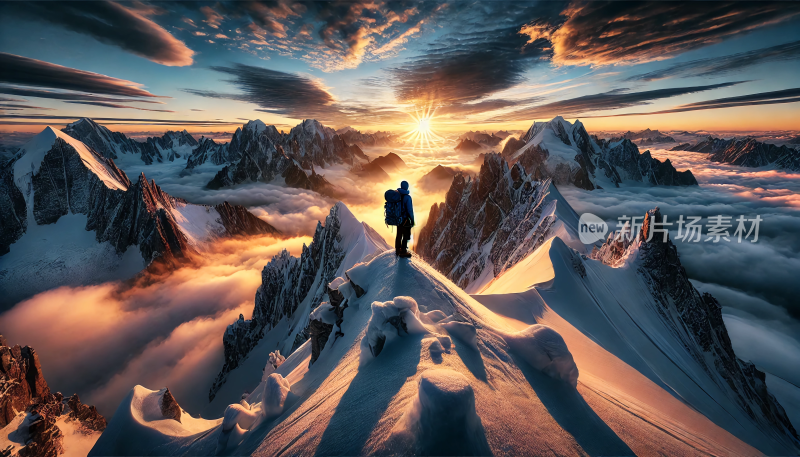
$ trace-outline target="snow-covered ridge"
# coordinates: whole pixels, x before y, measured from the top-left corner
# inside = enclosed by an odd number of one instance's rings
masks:
[[[137,443],[136,454],[183,455],[278,455],[364,455],[387,454],[416,455],[489,455],[493,454],[536,455],[555,453],[561,455],[646,455],[660,452],[670,455],[752,455],[760,452],[718,426],[641,373],[637,368],[599,345],[541,301],[512,296],[471,297],[419,258],[399,259],[389,250],[351,268],[329,285],[344,309],[313,365],[311,347],[315,340],[307,341],[276,368],[263,354],[264,374],[227,406],[221,422],[193,435],[181,437],[160,432],[157,427],[126,426],[120,435]],[[118,455],[126,453],[102,437],[90,455]],[[137,408],[137,403],[128,398],[119,408]],[[536,418],[521,425],[519,418]],[[116,415],[108,428],[116,427]]]

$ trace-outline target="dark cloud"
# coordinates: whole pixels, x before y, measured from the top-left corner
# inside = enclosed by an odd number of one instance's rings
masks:
[[[739,71],[745,68],[772,62],[794,60],[800,58],[800,40],[775,46],[725,56],[701,59],[680,63],[661,69],[630,77],[625,80],[650,81],[674,77],[717,76]]]
[[[786,20],[800,13],[800,3],[789,2],[623,2],[598,2],[573,3],[561,13],[568,19],[559,27],[553,29],[535,28],[527,30],[531,38],[549,38],[553,46],[555,64],[586,65],[626,64],[658,60],[712,44],[734,35],[740,35],[758,28]]]
[[[436,110],[437,115],[464,116],[491,111],[517,105],[531,103],[535,101],[533,99],[519,100],[497,99],[484,100],[474,103],[458,103],[444,106]]]
[[[117,46],[127,51],[157,63],[169,66],[186,66],[192,64],[194,51],[146,16],[160,13],[159,9],[155,9],[151,7],[132,9],[113,2],[79,2],[7,2],[4,11],[12,14],[21,15],[34,20],[53,23],[75,32],[88,35],[106,44]]]
[[[33,106],[21,104],[3,103],[4,104],[0,104],[0,107],[5,108],[27,109],[50,110],[54,110],[51,108],[41,107],[37,106]]]
[[[88,94],[69,91],[63,92],[59,92],[47,90],[12,87],[0,85],[0,93],[14,95],[58,100],[92,101],[116,103],[120,102],[129,103],[165,104],[163,101],[148,99],[117,98],[109,97],[96,96]]]
[[[455,11],[448,11],[448,22],[461,24],[458,29],[465,31],[442,37],[423,54],[390,71],[395,80],[394,90],[398,100],[422,105],[426,104],[455,105],[481,99],[501,90],[507,89],[524,81],[524,72],[535,64],[550,56],[546,40],[535,40],[529,43],[529,37],[519,33],[520,27],[532,17],[539,18],[536,23],[549,24],[561,8],[561,4],[551,3],[524,8],[519,4],[498,2],[478,5],[448,5]]]
[[[603,93],[584,96],[521,109],[510,113],[495,117],[492,121],[505,121],[550,118],[559,115],[577,115],[589,112],[625,108],[640,105],[650,104],[649,101],[732,86],[742,82],[727,82],[717,84],[698,86],[682,87],[659,89],[637,92],[629,92],[625,89],[618,89]]]
[[[4,97],[0,97],[0,102],[27,102],[27,100],[22,99],[8,98]]]
[[[241,90],[242,94],[223,94],[210,91],[193,90],[187,89],[189,93],[205,97],[233,99],[255,103],[261,107],[275,112],[279,114],[298,114],[302,117],[310,115],[302,113],[317,112],[321,110],[327,111],[329,106],[333,101],[333,96],[317,83],[308,78],[299,75],[236,63],[229,67],[221,66],[210,67],[216,71],[233,77],[229,81]]]
[[[156,95],[138,87],[142,85],[129,81],[111,77],[96,73],[75,69],[21,56],[0,52],[0,82],[28,86],[34,86],[99,94],[136,97],[156,97]]]
[[[124,118],[91,117],[96,121],[104,121],[103,124],[126,123],[143,123],[165,125],[180,125],[184,124],[191,125],[234,125],[235,123],[230,122],[207,120],[192,120],[170,119],[148,119]],[[71,116],[43,115],[0,115],[0,119],[20,119],[33,120],[56,121],[67,121],[72,122],[86,116],[75,115]],[[12,121],[3,121],[3,124],[36,124],[33,122],[22,122],[16,123]]]
[[[224,93],[206,90],[190,89],[183,89],[184,92],[203,97],[234,100],[256,104],[260,107],[257,111],[283,115],[295,119],[313,118],[323,122],[332,122],[359,121],[367,124],[377,123],[401,116],[407,118],[404,114],[390,108],[362,103],[338,101],[320,84],[305,76],[236,63],[229,66],[215,66],[210,68],[216,71],[234,77],[226,81],[235,85],[242,92],[238,93]]]
[[[170,110],[150,109],[131,106],[99,101],[67,101],[66,103],[98,106],[110,108],[123,109],[130,109],[146,111],[157,112],[163,112],[174,113],[175,111]]]
[[[800,88],[794,88],[775,91],[751,94],[704,101],[683,105],[672,109],[649,112],[630,113],[601,116],[584,116],[587,117],[617,117],[632,116],[675,113],[691,111],[727,108],[745,106],[792,103],[800,102]]]

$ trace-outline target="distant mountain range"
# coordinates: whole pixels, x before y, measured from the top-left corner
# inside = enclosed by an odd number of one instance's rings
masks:
[[[629,131],[622,135],[621,137],[613,138],[609,141],[614,142],[624,139],[630,140],[639,146],[647,146],[659,143],[674,143],[675,139],[670,136],[663,134],[657,130],[653,131],[648,128],[644,130],[636,132]]]
[[[704,140],[692,145],[685,143],[672,148],[671,151],[686,151],[708,153],[711,161],[747,167],[764,167],[769,166],[794,171],[800,171],[800,150],[789,147],[760,142],[753,137],[722,139],[709,136]]]

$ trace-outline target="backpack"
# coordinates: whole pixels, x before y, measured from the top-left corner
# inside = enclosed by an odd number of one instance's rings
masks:
[[[384,211],[386,225],[397,226],[401,224],[403,219],[402,202],[402,194],[396,190],[391,189],[385,192],[385,198],[386,202],[384,206],[385,212]]]

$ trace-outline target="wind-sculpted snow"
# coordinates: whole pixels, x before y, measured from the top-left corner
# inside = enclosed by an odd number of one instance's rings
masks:
[[[311,244],[303,247],[300,258],[293,257],[286,250],[274,257],[262,270],[262,283],[256,293],[252,318],[246,321],[241,315],[239,320],[230,325],[223,336],[225,362],[209,393],[209,399],[213,399],[226,380],[229,372],[238,367],[268,331],[274,328],[283,320],[289,320],[292,324],[283,347],[279,348],[284,354],[289,354],[308,339],[308,313],[322,303],[328,294],[328,284],[354,264],[388,248],[382,238],[370,227],[357,221],[344,204],[338,202],[331,210],[324,224],[318,223]],[[297,310],[303,311],[297,316]]]
[[[581,122],[577,120],[573,125],[559,116],[548,122],[535,122],[518,141],[508,141],[503,151],[503,157],[510,161],[510,164],[521,163],[527,173],[535,176],[539,179],[551,178],[556,185],[570,184],[585,189],[594,189],[598,187],[617,187],[626,182],[642,182],[654,185],[698,185],[691,171],[678,172],[669,161],[662,162],[651,157],[648,150],[641,154],[636,145],[627,138],[610,141],[600,140],[589,135]]]
[[[504,337],[512,351],[518,354],[532,366],[553,378],[562,380],[573,387],[577,387],[579,372],[571,354],[563,338],[553,329],[544,325],[536,324],[514,334]]]
[[[427,333],[419,318],[419,310],[416,302],[412,297],[400,296],[386,302],[374,302],[370,305],[372,314],[367,325],[367,332],[361,343],[361,361],[362,365],[379,356],[385,346],[397,338],[401,338],[405,335]]]
[[[394,427],[389,438],[379,453],[406,455],[491,455],[491,449],[486,441],[483,427],[475,409],[475,394],[467,378],[459,372],[448,369],[431,369],[424,372],[419,379],[417,392],[401,418]]]
[[[343,335],[328,339],[316,362],[310,365],[310,342],[306,342],[263,380],[258,378],[230,404],[227,424],[209,424],[191,436],[162,431],[158,422],[120,423],[131,430],[125,437],[143,437],[140,426],[148,427],[152,435],[139,441],[139,454],[178,455],[209,455],[217,453],[241,455],[439,455],[449,453],[461,455],[585,455],[647,455],[661,452],[668,455],[752,455],[760,452],[728,433],[636,369],[603,348],[542,303],[505,295],[487,296],[488,305],[481,304],[417,257],[402,259],[389,250],[346,270],[330,284],[331,290],[341,290],[349,304],[338,327]],[[576,387],[543,373],[524,357],[527,348],[512,347],[513,336],[540,321],[560,334],[581,374]],[[383,321],[378,333],[388,337],[376,358],[364,343],[374,324]],[[448,330],[455,321],[474,328],[474,346]],[[286,394],[277,416],[268,418],[260,412]],[[91,455],[119,455],[124,451],[98,445]],[[360,363],[365,351],[369,352],[369,363]],[[218,445],[225,433],[229,433],[223,449]],[[131,400],[126,398],[121,408],[127,412]],[[359,284],[360,294],[354,286],[345,292],[346,284]],[[387,303],[398,311],[385,314]],[[563,347],[556,345],[558,355],[564,356]],[[115,416],[108,428],[117,428]],[[378,314],[373,303],[383,307]],[[404,321],[409,331],[401,330]]]

